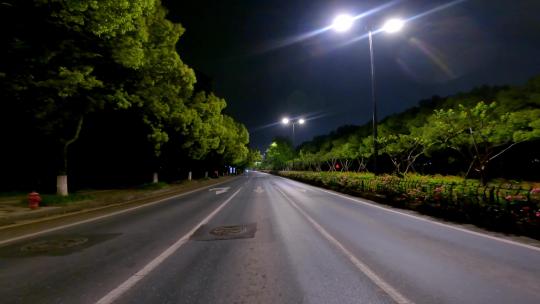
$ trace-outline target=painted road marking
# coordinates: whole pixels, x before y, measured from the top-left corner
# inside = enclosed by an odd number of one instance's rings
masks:
[[[215,191],[216,196],[217,195],[227,192],[230,188],[231,187],[223,187],[219,188],[213,188],[208,190],[211,192]]]
[[[289,203],[293,207],[305,218],[309,221],[320,234],[336,247],[363,273],[375,284],[384,291],[395,301],[399,304],[409,304],[413,303],[404,296],[380,277],[365,264],[362,262],[342,244],[303,210],[290,198],[280,189],[276,185],[275,189],[282,194]]]
[[[259,186],[253,191],[259,194],[263,193],[264,191],[261,186]]]
[[[129,278],[124,282],[96,302],[96,304],[107,304],[112,303],[129,290],[176,251],[188,241],[191,235],[203,225],[207,223],[220,211],[240,192],[242,188],[240,188],[218,207],[191,230],[186,234],[184,235],[168,248]]]

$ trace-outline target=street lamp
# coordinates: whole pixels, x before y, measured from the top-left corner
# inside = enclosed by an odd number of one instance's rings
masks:
[[[377,174],[377,157],[378,153],[377,140],[378,135],[377,128],[378,130],[377,108],[375,90],[375,67],[374,60],[373,37],[373,32],[370,27],[368,30],[368,36],[370,55],[371,90],[373,111],[372,115],[373,133],[374,162],[374,173]],[[331,27],[337,32],[345,32],[351,28],[355,18],[348,15],[339,15],[334,20]],[[395,33],[400,31],[403,27],[405,22],[400,19],[390,19],[382,26],[382,31],[389,33]]]
[[[302,125],[305,123],[305,119],[301,118],[300,118],[296,120],[290,120],[290,119],[286,117],[282,119],[282,124],[287,125],[290,123],[291,123],[292,127],[292,143],[294,148],[295,142],[295,125],[300,124],[298,125]]]

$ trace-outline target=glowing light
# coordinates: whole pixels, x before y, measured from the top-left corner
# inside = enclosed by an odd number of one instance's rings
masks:
[[[383,29],[385,31],[388,33],[395,33],[400,31],[403,27],[405,22],[403,20],[399,19],[390,19],[384,24]]]
[[[352,26],[354,22],[354,18],[351,16],[346,14],[342,14],[340,15],[339,15],[333,20],[332,27],[335,31],[340,32],[344,32],[349,30]]]
[[[283,118],[282,121],[282,123],[286,125],[287,124],[289,123],[289,119],[287,118]]]
[[[299,125],[300,124],[304,124],[305,122],[305,120],[301,118],[298,120]]]

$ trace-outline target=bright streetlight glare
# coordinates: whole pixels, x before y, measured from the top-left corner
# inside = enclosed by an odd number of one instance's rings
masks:
[[[283,124],[288,124],[289,123],[289,119],[287,118],[283,118],[282,121]]]
[[[298,120],[299,125],[300,124],[304,124],[305,122],[305,120],[301,118],[301,119]]]
[[[384,24],[383,29],[385,31],[388,33],[392,33],[399,32],[403,27],[405,22],[403,20],[399,19],[390,19]]]
[[[354,22],[354,18],[351,16],[346,14],[342,14],[340,15],[339,15],[333,20],[332,27],[335,31],[340,32],[344,32],[350,29],[352,26]]]

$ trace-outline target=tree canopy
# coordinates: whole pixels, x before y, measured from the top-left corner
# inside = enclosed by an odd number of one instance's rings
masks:
[[[529,155],[526,143],[538,148],[540,136],[540,76],[531,79],[523,86],[482,86],[465,93],[461,93],[444,98],[437,96],[421,101],[418,106],[387,117],[380,122],[377,143],[380,148],[378,157],[382,163],[384,171],[402,175],[415,171],[446,174],[460,170],[464,176],[476,176],[485,181],[494,162],[498,168],[512,168],[514,172],[529,171],[533,176],[535,171],[526,165],[517,170],[516,162],[527,161],[538,166],[538,155],[533,155],[523,160],[514,156],[505,157],[511,151],[516,150],[520,153]],[[373,161],[373,140],[371,134],[371,122],[361,126],[343,126],[327,135],[319,136],[308,142],[304,143],[286,160],[282,160],[278,163],[267,155],[266,166],[274,166],[289,161],[298,169],[323,170],[366,170],[370,167],[368,163]],[[269,151],[274,151],[270,145]]]
[[[176,154],[188,156],[184,160],[189,162],[210,157],[219,158],[224,165],[239,165],[247,162],[249,135],[245,127],[222,113],[227,102],[210,92],[195,92],[194,87],[196,80],[194,71],[181,60],[176,48],[185,28],[167,19],[167,12],[159,0],[81,1],[53,0],[20,1],[8,0],[3,4],[2,32],[7,45],[2,51],[3,60],[0,66],[0,78],[2,82],[2,113],[13,118],[4,122],[26,130],[28,135],[38,138],[46,138],[51,144],[43,149],[51,149],[49,155],[56,159],[55,173],[63,176],[68,174],[68,151],[85,133],[85,121],[90,116],[94,117],[106,112],[126,113],[146,126],[147,142],[153,152],[157,171],[167,160],[161,159],[163,146],[169,144],[178,147]],[[20,141],[14,134],[9,140]],[[21,126],[23,121],[31,126]],[[67,187],[61,194],[67,194]]]

